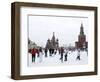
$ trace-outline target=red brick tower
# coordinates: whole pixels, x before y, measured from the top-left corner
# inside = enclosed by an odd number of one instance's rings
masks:
[[[86,43],[86,34],[85,36],[84,31],[83,24],[81,24],[80,31],[80,33],[78,37],[78,41],[76,42],[75,43],[75,47],[78,49],[86,49],[88,46],[87,47],[88,43],[87,41]]]

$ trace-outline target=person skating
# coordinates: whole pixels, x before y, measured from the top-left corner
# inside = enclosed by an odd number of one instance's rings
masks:
[[[40,47],[39,52],[40,62],[42,62],[43,58],[43,52],[42,47]]]
[[[84,50],[86,51],[88,57],[88,49]]]
[[[54,52],[55,56],[57,52],[57,49],[55,49]]]
[[[60,55],[61,53],[61,48],[58,49],[59,53]]]
[[[47,48],[45,48],[45,57],[47,57],[47,52],[48,52]]]
[[[61,59],[60,57],[61,61],[62,63],[63,61],[63,56],[64,50],[62,46],[61,49]]]
[[[52,48],[50,48],[49,51],[49,55],[52,56],[53,50],[52,52]]]
[[[52,47],[52,54],[54,54],[54,49]]]
[[[32,62],[35,62],[36,54],[37,53],[35,48],[34,47],[31,51],[32,57]]]
[[[39,51],[40,50],[36,49],[37,55],[38,58],[39,56]]]
[[[78,50],[78,54],[76,60],[80,60],[80,50]]]
[[[66,50],[65,55],[65,60],[63,61],[67,61],[68,54],[68,50]]]

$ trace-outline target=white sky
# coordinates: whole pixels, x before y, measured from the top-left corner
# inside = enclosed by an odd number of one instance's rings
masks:
[[[28,17],[29,21],[29,25],[28,23],[29,32],[29,36],[30,40],[31,40],[37,44],[37,45],[41,46],[45,46],[48,39],[49,38],[51,39],[54,31],[55,33],[55,37],[59,39],[59,42],[60,46],[65,45],[75,45],[75,41],[79,40],[78,39],[78,37],[80,30],[81,23],[83,23],[84,31],[84,32],[86,36],[86,40],[88,39],[87,34],[88,36],[88,18],[84,18],[83,16],[83,18],[73,17],[64,17],[56,16],[58,17],[50,16],[38,16],[32,15]]]

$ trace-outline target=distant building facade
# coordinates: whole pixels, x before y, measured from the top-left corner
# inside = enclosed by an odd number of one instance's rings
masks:
[[[80,34],[78,36],[78,40],[79,41],[75,42],[75,47],[78,49],[87,49],[88,47],[88,42],[86,42],[86,34],[85,36],[84,31],[83,24],[81,24],[80,30]]]
[[[54,49],[58,49],[59,47],[59,40],[55,38],[55,33],[53,31],[53,35],[51,40],[49,39],[47,40],[46,47],[44,48],[50,49],[50,48]]]
[[[37,48],[38,47],[36,43],[28,39],[28,49]]]

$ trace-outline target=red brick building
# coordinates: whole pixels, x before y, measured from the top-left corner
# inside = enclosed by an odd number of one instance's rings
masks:
[[[78,49],[84,49],[88,48],[88,42],[86,42],[86,34],[85,36],[84,31],[83,24],[81,24],[80,30],[80,34],[78,36],[78,40],[79,41],[75,42],[75,47]]]
[[[50,49],[50,48],[54,49],[58,49],[59,47],[59,42],[58,37],[56,40],[55,35],[55,33],[53,31],[53,35],[51,40],[49,39],[47,40],[46,47],[44,48]]]

